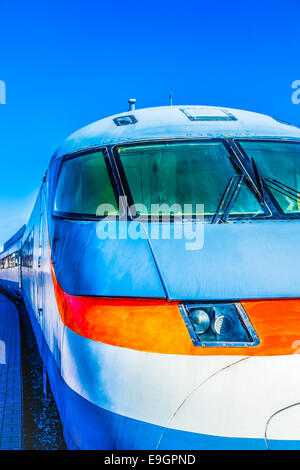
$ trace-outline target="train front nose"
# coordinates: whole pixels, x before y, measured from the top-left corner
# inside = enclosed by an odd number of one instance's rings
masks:
[[[296,403],[279,410],[270,417],[266,427],[266,441],[269,449],[279,449],[283,448],[288,449],[295,449],[299,450],[300,446],[300,404]]]
[[[181,448],[208,449],[235,449],[300,448],[300,381],[300,356],[296,354],[287,356],[252,357],[242,358],[225,367],[209,377],[190,393],[175,410],[161,439],[158,449],[168,449],[174,445],[174,440],[179,439],[181,443]]]

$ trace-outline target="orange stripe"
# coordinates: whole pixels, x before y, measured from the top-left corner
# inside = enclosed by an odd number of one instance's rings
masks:
[[[77,297],[66,294],[59,286],[52,267],[53,277],[58,307],[62,320],[66,326],[76,333],[90,339],[112,345],[141,351],[170,354],[191,355],[246,355],[250,356],[273,355],[286,355],[296,353],[297,349],[294,341],[300,341],[300,299],[293,299],[243,301],[242,304],[260,339],[260,344],[256,347],[235,348],[229,347],[200,347],[194,346],[178,307],[179,302],[168,302],[164,300],[130,299],[121,299],[94,297]]]
[[[243,301],[242,304],[261,341],[261,345],[256,348],[257,350],[253,355],[280,355],[293,354],[297,353],[297,344],[294,343],[298,341],[300,346],[300,299],[278,299],[274,300]]]

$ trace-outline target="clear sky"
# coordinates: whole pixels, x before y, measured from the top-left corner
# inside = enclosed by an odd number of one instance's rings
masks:
[[[136,97],[138,108],[168,104],[168,93],[171,85],[175,104],[198,104],[234,107],[270,114],[300,126],[300,106],[292,103],[292,82],[300,79],[300,0],[246,0],[242,1],[164,0],[113,0],[0,0],[0,79],[6,83],[6,105],[0,104],[0,245],[26,221],[45,170],[52,154],[61,141],[76,129],[108,115],[127,110],[128,97]]]

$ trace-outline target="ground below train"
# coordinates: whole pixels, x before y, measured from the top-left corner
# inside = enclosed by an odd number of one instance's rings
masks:
[[[19,313],[21,334],[21,341],[23,388],[23,441],[25,450],[57,450],[66,449],[60,418],[50,387],[48,387],[47,393],[47,397],[44,396],[43,389],[43,367],[30,321],[25,307],[23,303],[10,298],[14,303]]]

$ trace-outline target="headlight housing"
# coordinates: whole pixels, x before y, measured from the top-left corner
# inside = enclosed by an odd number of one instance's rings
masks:
[[[180,306],[181,311],[194,345],[198,346],[225,347],[246,347],[257,346],[259,343],[259,339],[242,306],[238,303],[228,303],[206,304],[184,304]]]

